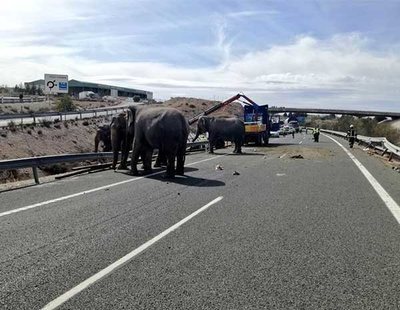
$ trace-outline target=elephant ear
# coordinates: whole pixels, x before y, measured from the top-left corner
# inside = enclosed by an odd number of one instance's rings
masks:
[[[134,126],[136,118],[136,107],[129,107],[128,111],[127,124],[126,122],[127,127],[127,131],[132,135],[134,135]]]
[[[129,127],[132,126],[135,121],[136,111],[137,110],[133,107],[130,107],[128,110],[127,126]]]
[[[201,117],[199,120],[199,127],[203,130],[201,131],[206,131],[207,129],[207,121],[205,117]]]

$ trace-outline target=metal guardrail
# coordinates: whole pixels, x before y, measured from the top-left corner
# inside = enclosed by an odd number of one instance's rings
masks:
[[[69,154],[57,155],[43,156],[24,158],[5,160],[0,160],[0,170],[6,170],[26,168],[33,168],[33,176],[36,184],[39,184],[39,178],[37,169],[39,166],[43,166],[62,163],[69,162],[78,162],[88,160],[96,160],[110,158],[114,157],[112,152],[100,152],[98,153],[91,153]],[[187,150],[191,151],[190,150],[198,148],[205,147],[208,141],[204,141],[200,142],[189,142],[187,145]]]
[[[6,97],[0,96],[0,103],[3,104],[21,103],[21,99],[18,98],[20,97]],[[42,102],[46,100],[46,97],[25,97],[22,99],[22,103],[35,102]]]
[[[122,110],[126,110],[127,107],[123,107],[119,106],[121,107],[114,107],[102,108],[86,110],[73,111],[65,112],[41,112],[31,113],[9,114],[0,114],[0,120],[7,120],[14,119],[18,120],[26,118],[43,118],[55,116],[70,115],[76,115],[76,116],[88,114],[95,115],[100,112],[105,112]]]
[[[385,137],[370,137],[359,135],[358,134],[356,141],[364,145],[366,145],[378,150],[382,152],[382,156],[389,153],[389,159],[390,161],[393,157],[397,157],[399,160],[400,158],[400,147],[397,146],[388,141]],[[321,132],[323,132],[338,136],[343,138],[347,138],[347,133],[343,132],[329,130],[321,129]]]

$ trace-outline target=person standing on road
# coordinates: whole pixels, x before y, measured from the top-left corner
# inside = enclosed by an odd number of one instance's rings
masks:
[[[357,133],[356,130],[352,124],[351,124],[348,131],[347,132],[347,138],[349,142],[350,147],[352,147],[357,137]]]
[[[319,136],[320,132],[318,124],[314,129],[313,131],[314,141],[315,142],[319,142]]]

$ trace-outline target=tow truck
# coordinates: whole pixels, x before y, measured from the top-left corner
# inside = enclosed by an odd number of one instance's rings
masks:
[[[198,119],[202,116],[208,115],[224,107],[233,102],[238,101],[244,105],[244,116],[243,116],[245,127],[245,143],[254,142],[257,146],[264,145],[268,145],[269,141],[270,123],[268,109],[268,105],[259,105],[242,93],[238,93],[238,94],[224,101],[213,106],[202,113],[197,115],[188,121],[190,125],[191,125],[198,121]]]

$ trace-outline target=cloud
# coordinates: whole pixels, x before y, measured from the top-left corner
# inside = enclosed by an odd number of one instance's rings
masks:
[[[188,66],[178,62],[168,62],[164,59],[149,56],[147,61],[137,58],[138,53],[146,54],[159,47],[161,53],[174,51],[163,46],[158,47],[154,41],[146,41],[146,34],[107,32],[108,27],[92,25],[91,21],[97,14],[100,19],[108,17],[92,9],[95,2],[76,2],[72,7],[68,1],[58,1],[55,7],[53,1],[18,1],[6,2],[0,22],[0,26],[4,30],[0,36],[2,47],[0,51],[0,84],[5,83],[13,85],[19,82],[42,78],[44,73],[66,73],[72,78],[153,90],[157,98],[166,98],[177,93],[208,98],[223,98],[242,90],[259,101],[296,106],[320,104],[325,107],[334,106],[344,108],[350,104],[357,105],[365,103],[372,109],[382,108],[382,103],[386,109],[400,109],[398,86],[400,82],[400,55],[383,49],[376,52],[371,48],[376,42],[358,33],[335,34],[325,40],[309,35],[296,36],[290,43],[269,46],[240,55],[235,54],[235,44],[239,37],[231,36],[228,20],[277,13],[273,11],[244,10],[210,17],[208,28],[213,36],[206,44],[197,46],[202,56],[212,58],[214,63],[209,62],[202,66]],[[183,49],[184,42],[175,48],[177,60],[191,49]],[[174,25],[189,27],[188,21],[176,21],[169,16],[164,18]],[[121,54],[132,56],[121,62]],[[16,5],[21,7],[20,12],[11,8]],[[89,32],[88,25],[94,26]],[[76,28],[83,31],[70,31]]]
[[[242,11],[232,12],[226,14],[227,17],[234,18],[245,18],[259,16],[273,15],[277,15],[278,13],[278,11],[272,10],[246,10]]]

